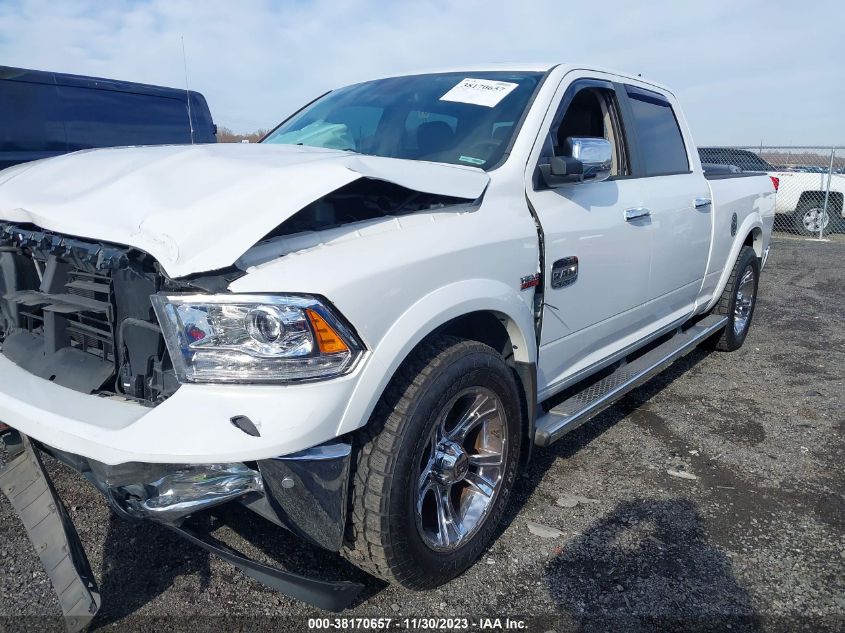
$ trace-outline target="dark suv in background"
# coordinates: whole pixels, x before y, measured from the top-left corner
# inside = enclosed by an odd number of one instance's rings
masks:
[[[205,98],[198,92],[106,79],[0,66],[0,169],[20,163],[54,156],[82,149],[132,145],[216,143],[216,130]]]

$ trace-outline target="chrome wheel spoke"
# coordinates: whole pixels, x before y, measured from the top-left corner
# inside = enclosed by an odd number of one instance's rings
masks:
[[[755,290],[754,286],[755,278],[755,274],[753,269],[749,264],[744,271],[738,282],[734,307],[733,324],[734,331],[736,335],[740,335],[747,328],[749,319],[753,305]]]
[[[456,515],[453,505],[450,498],[450,488],[446,486],[436,486],[434,490],[437,512],[438,534],[438,543],[442,546],[446,546],[455,544],[461,540],[466,533],[460,521]]]
[[[437,487],[428,477],[426,477],[425,481],[421,481],[419,492],[417,500],[417,514],[422,513],[425,500],[429,493],[431,491]]]
[[[498,406],[496,400],[483,393],[478,393],[456,424],[452,429],[445,433],[446,437],[459,443],[463,442],[471,431],[479,424],[487,420],[498,412]]]
[[[422,468],[418,484],[421,490],[424,484],[431,479],[431,473],[434,467],[434,459],[437,452],[437,441],[433,438],[429,441],[428,454],[428,458]]]
[[[498,467],[502,465],[503,461],[503,454],[496,452],[482,452],[484,453],[470,454],[468,456],[470,465],[481,467]]]
[[[478,473],[471,472],[466,475],[465,480],[469,485],[470,490],[489,498],[493,496],[496,484],[490,481]]]
[[[505,465],[507,461],[507,423],[501,401],[495,393],[486,387],[475,386],[463,390],[454,396],[440,412],[420,458],[417,474],[416,520],[419,532],[426,544],[435,551],[449,551],[458,548],[482,526],[494,504],[499,490],[503,484]]]

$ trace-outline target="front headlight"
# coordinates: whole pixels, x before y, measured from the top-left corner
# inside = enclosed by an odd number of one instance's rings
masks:
[[[150,297],[163,333],[179,382],[283,382],[329,378],[345,373],[353,367],[363,348],[360,342],[327,305],[314,297],[275,295],[203,295],[157,294]]]

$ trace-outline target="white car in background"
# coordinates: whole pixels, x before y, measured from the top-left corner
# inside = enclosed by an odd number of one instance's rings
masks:
[[[743,171],[765,173],[771,177],[777,190],[776,203],[777,225],[781,228],[790,228],[803,235],[814,236],[836,232],[845,232],[845,207],[842,202],[845,195],[845,174],[835,171],[829,176],[827,167],[797,165],[784,169],[773,166],[757,154],[749,150],[721,147],[699,147],[699,154],[702,162],[736,166]],[[824,213],[825,200],[829,179],[830,191],[827,203],[827,214]]]

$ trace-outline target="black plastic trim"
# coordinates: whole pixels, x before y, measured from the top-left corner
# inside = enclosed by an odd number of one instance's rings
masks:
[[[514,365],[515,370],[521,381],[525,392],[526,422],[526,434],[523,438],[526,442],[522,455],[521,467],[524,473],[527,470],[533,456],[536,423],[537,401],[537,363],[516,361]]]
[[[745,172],[723,173],[709,173],[705,170],[704,175],[706,180],[717,180],[738,178],[742,178],[762,176],[767,175],[760,172]]]
[[[552,72],[559,64],[548,69],[542,76],[524,109],[519,119],[514,126],[514,129],[507,145],[499,160],[494,164],[484,171],[492,171],[503,165],[510,156],[512,150],[522,130],[523,125],[537,98],[546,81]]]
[[[37,552],[45,570],[50,578],[65,619],[67,630],[73,632],[84,630],[99,610],[101,602],[100,594],[84,548],[62,500],[57,493],[36,449],[25,435],[19,433],[21,452],[0,470],[0,486],[26,529],[27,535]]]
[[[614,82],[614,86],[617,96],[618,105],[628,141],[629,161],[630,162],[628,179],[637,179],[646,177],[645,166],[645,162],[642,154],[636,127],[634,123],[635,120],[626,88],[626,85],[618,82]]]
[[[187,540],[237,567],[246,575],[282,593],[322,609],[334,612],[338,612],[348,608],[364,588],[362,584],[350,581],[324,581],[303,576],[258,562],[245,556],[239,552],[208,535],[201,535],[183,526],[164,524],[169,528]]]

